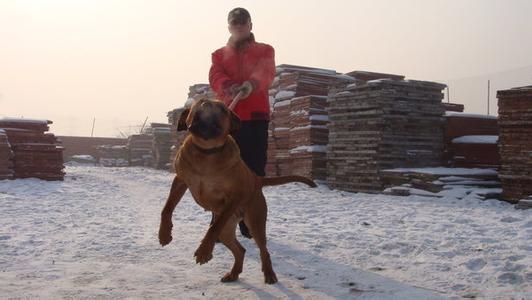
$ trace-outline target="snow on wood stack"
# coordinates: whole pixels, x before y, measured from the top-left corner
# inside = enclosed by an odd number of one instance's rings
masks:
[[[171,125],[162,123],[151,123],[151,125],[146,131],[146,133],[151,134],[153,138],[152,141],[153,167],[157,169],[167,169],[169,166],[172,149],[175,143],[172,133]]]
[[[14,155],[13,161],[14,165],[14,174],[15,178],[28,178],[33,177],[48,180],[63,180],[64,174],[63,155],[62,157],[63,148],[60,144],[60,141],[51,133],[44,133],[49,130],[49,125],[53,121],[10,118],[0,119],[0,128],[3,128],[8,140]]]
[[[403,80],[403,76],[390,77],[383,79],[373,79],[364,83],[368,72],[364,72],[357,78],[357,72],[348,73],[357,79],[357,84],[352,84],[329,96],[329,142],[327,152],[327,181],[330,187],[354,192],[381,192],[383,187],[379,170],[403,167],[427,167],[440,165],[443,146],[443,106],[441,105],[443,84],[423,81]]]
[[[291,173],[309,177],[320,180],[326,180],[326,146],[328,142],[328,115],[326,110],[327,106],[327,96],[304,96],[302,97],[292,98],[290,107],[291,109],[290,115],[289,146],[290,149],[289,154],[291,161]]]
[[[152,144],[153,136],[150,134],[134,134],[129,136],[127,145],[129,153],[129,166],[152,166],[153,162]]]
[[[493,169],[481,168],[455,168],[437,167],[435,168],[404,168],[381,170],[380,175],[386,189],[383,193],[393,195],[404,196],[415,195],[437,197],[445,197],[446,193],[441,191],[447,190],[458,189],[456,196],[460,195],[462,197],[466,196],[466,190],[471,189],[475,190],[476,197],[480,199],[489,199],[498,198],[502,191],[497,171]]]
[[[127,146],[123,145],[101,145],[96,147],[98,161],[102,166],[109,167],[125,167],[129,166],[129,154]]]
[[[501,159],[500,177],[502,182],[503,192],[503,199],[514,202],[532,195],[532,143],[531,139],[532,135],[532,86],[531,86],[498,91],[497,95],[498,99],[499,112],[499,148]]]
[[[270,94],[275,98],[275,102],[286,100],[294,97],[312,95],[324,96],[327,95],[331,87],[340,86],[344,86],[355,81],[353,78],[346,75],[340,74],[333,70],[314,68],[283,64],[276,67],[276,77],[270,88]]]
[[[340,74],[333,70],[321,69],[290,65],[278,65],[276,77],[270,89],[270,102],[273,106],[272,113],[272,120],[270,124],[270,138],[267,169],[271,175],[287,175],[296,174],[324,180],[326,173],[326,165],[325,146],[328,140],[326,101],[326,97],[330,89],[349,84],[355,81],[352,77]]]
[[[13,178],[13,161],[12,163],[13,153],[11,147],[8,141],[7,136],[4,130],[0,128],[0,180],[5,179],[9,179]]]
[[[500,158],[497,145],[498,135],[498,129],[497,118],[494,116],[447,111],[445,114],[444,133],[444,139],[445,147],[443,157],[443,162],[445,166],[460,167],[488,167],[497,168],[500,164]]]

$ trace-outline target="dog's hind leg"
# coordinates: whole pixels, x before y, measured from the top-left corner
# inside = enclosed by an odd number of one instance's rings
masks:
[[[265,283],[270,284],[275,284],[278,280],[274,271],[273,270],[269,252],[266,246],[266,230],[267,208],[264,196],[261,191],[259,198],[254,201],[252,206],[248,209],[244,215],[244,220],[250,229],[253,237],[260,251],[260,254],[262,266],[262,270],[264,274]]]
[[[187,188],[185,184],[180,178],[176,176],[173,181],[169,195],[166,203],[161,213],[161,221],[159,231],[159,241],[162,246],[164,246],[171,242],[172,238],[171,233],[173,225],[172,222],[172,215],[175,208],[178,203],[179,203]]]
[[[235,259],[234,264],[230,272],[226,273],[221,279],[222,282],[232,282],[238,280],[239,275],[242,271],[243,267],[243,263],[246,250],[236,239],[235,231],[238,221],[235,217],[230,220],[226,224],[224,228],[219,237],[221,241],[232,253]]]

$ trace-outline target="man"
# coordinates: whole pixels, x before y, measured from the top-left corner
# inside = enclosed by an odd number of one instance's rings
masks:
[[[269,96],[268,91],[275,76],[274,48],[269,45],[256,42],[252,30],[251,16],[245,8],[235,8],[228,13],[228,26],[230,37],[226,46],[219,49],[212,53],[212,63],[209,74],[209,81],[212,88],[217,94],[218,98],[223,101],[229,107],[232,101],[239,92],[242,98],[235,107],[234,111],[241,120],[241,129],[233,136],[239,146],[242,159],[250,169],[260,176],[265,176],[265,169],[267,157],[268,127],[270,116]],[[244,223],[240,222],[239,226],[242,234],[247,237],[251,237]]]

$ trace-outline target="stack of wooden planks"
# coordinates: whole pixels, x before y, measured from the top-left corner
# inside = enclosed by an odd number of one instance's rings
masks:
[[[107,167],[125,167],[129,166],[129,154],[127,146],[123,145],[101,145],[96,147],[98,161],[100,165]]]
[[[443,148],[443,108],[441,101],[443,97],[442,90],[446,85],[432,82],[409,80],[403,80],[401,75],[395,77],[365,81],[360,78],[356,84],[349,85],[329,97],[329,142],[327,150],[327,181],[330,187],[355,192],[381,192],[383,187],[379,170],[403,167],[427,167],[440,165]]]
[[[170,160],[172,149],[176,142],[173,137],[171,125],[162,123],[151,123],[151,125],[147,131],[151,134],[153,138],[152,143],[153,167],[157,169],[169,169]]]
[[[0,180],[5,179],[9,179],[13,178],[13,161],[12,163],[13,154],[4,129],[0,129]]]
[[[503,198],[508,201],[514,202],[532,195],[532,90],[532,86],[523,87],[506,90],[502,90],[497,92],[499,111],[499,148],[501,159],[500,177],[502,182],[503,192]]]
[[[128,141],[127,145],[129,153],[129,166],[149,166],[153,165],[153,160],[152,145],[153,135],[147,134],[141,133],[143,134],[134,134],[128,137]]]
[[[49,129],[49,125],[53,121],[18,118],[4,118],[0,120],[0,129],[2,127],[13,152],[13,169],[15,178],[28,178],[32,177],[47,180],[64,180],[63,148],[60,144],[60,141],[51,133],[46,133]]]

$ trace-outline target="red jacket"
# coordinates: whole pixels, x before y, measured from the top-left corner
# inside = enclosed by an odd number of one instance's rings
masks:
[[[209,81],[212,89],[216,92],[219,99],[224,101],[228,107],[232,100],[229,88],[234,84],[241,84],[245,81],[251,81],[254,88],[252,92],[248,98],[240,100],[234,110],[242,121],[255,120],[270,120],[270,110],[268,90],[275,76],[274,48],[269,45],[255,42],[253,35],[249,39],[240,45],[236,45],[230,40],[226,46],[215,51],[212,55],[212,63],[209,74]]]

